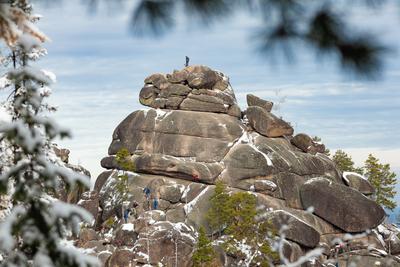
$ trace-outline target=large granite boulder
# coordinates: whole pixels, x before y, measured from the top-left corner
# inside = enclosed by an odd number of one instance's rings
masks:
[[[304,151],[302,152],[315,154],[316,153],[324,153],[325,151],[325,147],[322,143],[316,142],[309,136],[307,134],[301,133],[295,136],[291,139],[291,143],[295,146]]]
[[[306,179],[298,175],[293,173],[281,172],[274,177],[279,189],[279,194],[278,196],[284,199],[288,207],[299,209],[304,209],[301,201],[300,193],[300,189],[303,184],[306,180]]]
[[[314,247],[318,245],[320,238],[320,234],[314,228],[295,216],[286,211],[282,210],[273,210],[275,211],[268,212],[265,217],[267,221],[271,223],[275,229],[280,230],[283,225],[287,226],[286,227],[285,231],[283,231],[287,239],[295,242],[306,247]]]
[[[377,227],[385,218],[385,213],[382,207],[375,202],[367,198],[356,190],[331,181],[325,178],[313,178],[302,185],[300,191],[302,203],[305,208],[313,207],[315,214],[343,230],[351,233],[356,232],[360,232]]]
[[[271,179],[284,173],[292,173],[300,176],[311,177],[322,176],[327,177],[342,184],[342,180],[332,161],[324,155],[320,154],[313,155],[296,150],[286,138],[268,138],[257,133],[253,132],[249,133],[245,132],[239,140],[231,147],[224,160],[224,164],[225,168],[221,175],[222,180],[235,187],[246,179],[253,179],[261,180],[263,177]]]
[[[256,106],[251,106],[247,108],[246,113],[250,126],[259,133],[267,137],[276,137],[289,136],[293,134],[293,129],[290,124],[279,118],[274,115],[263,108]]]
[[[88,191],[83,193],[81,199],[77,204],[79,206],[85,209],[91,213],[93,217],[93,218],[97,218],[99,206],[99,196],[97,192],[95,191]]]
[[[133,246],[135,243],[137,239],[137,235],[138,235],[134,228],[134,224],[130,223],[126,223],[121,225],[116,229],[114,237],[112,241],[113,244],[117,246]]]
[[[192,260],[191,256],[196,242],[195,234],[194,230],[183,223],[156,222],[138,235],[138,240],[133,248],[133,252],[138,263],[156,265],[160,263],[164,266],[176,266],[178,261],[181,266],[191,266]]]
[[[126,148],[132,153],[146,152],[153,154],[161,154],[184,158],[189,161],[193,157],[196,161],[209,162],[216,162],[222,160],[229,148],[229,144],[240,137],[245,127],[240,121],[228,115],[211,113],[201,113],[189,111],[164,111],[151,109],[147,111],[145,110],[135,111],[119,124],[113,135],[113,140],[109,148],[109,155],[115,154],[122,148]]]
[[[372,253],[371,252],[367,250],[361,250],[363,251],[358,251],[339,257],[338,262],[339,262],[339,266],[350,266],[381,267],[400,267],[400,260],[392,257],[385,257],[382,255],[368,255]]]
[[[176,203],[180,200],[184,190],[185,190],[185,186],[181,185],[173,184],[175,185],[165,185],[161,186],[159,190],[160,198],[170,202],[172,203]]]
[[[97,240],[98,240],[98,235],[95,230],[94,230],[90,228],[82,228],[80,231],[79,236],[79,240],[78,240],[80,244],[84,244],[90,241]]]
[[[134,253],[130,250],[126,248],[120,248],[114,252],[108,258],[105,265],[107,267],[116,267],[135,266],[136,262],[134,258]]]
[[[376,192],[374,188],[367,179],[361,175],[357,173],[351,172],[343,172],[343,178],[348,186],[349,186],[355,189],[363,194],[367,196],[372,195]]]
[[[247,94],[246,98],[247,100],[247,104],[249,107],[253,106],[257,106],[262,108],[269,112],[271,112],[273,106],[273,102],[267,101],[260,98],[252,94]]]

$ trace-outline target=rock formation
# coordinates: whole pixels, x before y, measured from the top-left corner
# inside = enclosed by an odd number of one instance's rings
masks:
[[[251,95],[247,97],[248,109],[241,113],[227,76],[204,66],[190,66],[170,74],[154,74],[146,78],[139,97],[141,103],[151,109],[134,111],[120,123],[114,131],[108,154],[100,163],[107,170],[98,177],[93,192],[84,194],[80,204],[88,209],[96,218],[95,227],[101,234],[94,239],[83,237],[80,246],[94,248],[93,253],[99,256],[105,266],[140,266],[146,264],[169,266],[191,266],[191,257],[196,241],[198,228],[202,226],[211,234],[205,215],[210,205],[209,200],[214,191],[216,181],[220,180],[226,183],[231,191],[248,191],[256,196],[258,205],[267,211],[267,217],[276,228],[287,224],[285,251],[287,258],[294,261],[316,246],[325,248],[325,253],[317,260],[322,264],[327,258],[337,238],[345,240],[350,234],[366,233],[347,242],[351,251],[346,253],[364,264],[372,259],[391,266],[399,266],[400,258],[393,256],[400,253],[400,241],[396,235],[400,232],[397,228],[383,223],[385,211],[370,198],[374,191],[368,181],[349,173],[344,176],[324,153],[325,147],[305,134],[293,135],[293,129],[289,123],[271,113],[272,103]],[[125,171],[118,163],[116,155],[123,147],[128,150],[136,172]],[[142,191],[146,186],[159,197],[159,210],[148,210],[146,198]],[[116,177],[123,172],[128,176],[127,191],[130,198],[126,199],[118,193]],[[122,209],[137,202],[138,218],[129,218],[128,223],[122,224]],[[220,264],[228,266],[237,266],[238,261],[222,254]],[[375,251],[371,250],[370,244],[374,244]],[[310,264],[306,266],[322,266]]]

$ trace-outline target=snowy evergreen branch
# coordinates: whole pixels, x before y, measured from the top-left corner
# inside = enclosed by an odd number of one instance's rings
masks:
[[[8,217],[0,224],[0,252],[4,258],[0,262],[0,266],[97,266],[99,262],[96,258],[84,255],[74,247],[66,247],[62,241],[79,232],[79,225],[82,221],[91,222],[93,218],[87,211],[77,206],[61,202],[52,198],[51,194],[56,195],[56,188],[60,181],[64,181],[69,189],[77,185],[89,187],[89,178],[76,173],[57,164],[49,158],[49,143],[55,138],[69,136],[69,132],[59,126],[52,120],[40,113],[46,109],[44,99],[50,95],[48,87],[54,79],[50,73],[37,69],[30,65],[31,58],[37,58],[33,54],[43,53],[40,44],[48,38],[36,28],[32,22],[34,18],[30,16],[31,6],[25,0],[16,0],[11,4],[0,4],[0,36],[10,48],[15,58],[17,50],[20,61],[14,60],[14,68],[7,73],[7,77],[14,87],[12,102],[12,121],[3,121],[0,125],[0,136],[7,141],[13,154],[11,158],[14,166],[0,171],[0,188],[1,194],[9,194],[14,206]],[[9,190],[9,184],[13,184],[13,190]]]

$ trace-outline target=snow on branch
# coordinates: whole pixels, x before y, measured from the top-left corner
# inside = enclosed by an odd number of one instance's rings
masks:
[[[58,177],[56,176],[62,177],[65,181],[71,188],[77,184],[80,184],[86,187],[90,187],[90,178],[84,175],[75,172],[62,166],[59,166],[55,165],[49,161],[43,156],[42,156],[38,158],[38,163],[44,167],[40,172],[43,175],[47,177]]]
[[[0,248],[2,251],[9,252],[14,248],[16,241],[15,241],[13,236],[12,235],[12,229],[14,225],[18,220],[18,218],[20,215],[25,213],[25,208],[22,206],[15,206],[11,212],[6,218],[0,225]]]
[[[11,6],[10,4],[2,3],[0,6],[0,38],[2,38],[8,46],[12,47],[16,45],[19,41],[22,35],[28,34],[37,39],[38,41],[43,42],[49,40],[46,35],[39,31],[33,23],[34,17],[26,13],[21,9],[17,7]]]
[[[11,70],[8,75],[9,79],[12,79],[18,82],[29,80],[33,80],[42,84],[47,85],[51,84],[52,83],[52,79],[48,76],[48,72],[47,74],[41,70],[33,67],[27,66],[14,70]]]

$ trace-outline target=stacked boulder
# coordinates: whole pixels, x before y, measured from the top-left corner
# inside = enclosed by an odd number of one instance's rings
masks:
[[[360,181],[348,174],[344,176],[325,153],[325,147],[304,133],[293,136],[293,129],[289,123],[271,113],[273,103],[251,95],[247,96],[248,108],[241,113],[227,76],[204,66],[191,66],[167,75],[153,74],[145,79],[145,84],[140,93],[140,102],[152,108],[135,111],[123,120],[114,131],[107,155],[100,163],[108,170],[101,174],[96,182],[94,192],[85,195],[84,204],[98,201],[99,213],[94,213],[97,229],[103,229],[102,243],[114,247],[109,254],[96,250],[106,266],[139,266],[145,264],[175,266],[178,257],[181,266],[191,266],[191,257],[195,246],[198,228],[204,226],[208,234],[212,234],[206,216],[210,204],[209,200],[214,192],[216,181],[223,181],[231,192],[248,191],[257,196],[257,204],[265,209],[267,218],[278,230],[284,222],[287,226],[286,240],[287,258],[294,261],[311,249],[318,247],[326,248],[320,262],[327,259],[336,240],[346,238],[349,233],[358,234],[362,232],[367,233],[355,243],[349,242],[353,255],[366,255],[384,263],[389,259],[400,260],[389,255],[386,248],[400,246],[400,242],[390,241],[387,237],[398,230],[382,223],[385,217],[385,211],[368,197],[374,192],[367,180]],[[119,165],[116,155],[123,148],[129,151],[136,172],[130,172]],[[140,204],[136,208],[138,218],[130,218],[128,223],[120,224],[124,202]],[[118,177],[122,173],[128,176],[127,190],[129,199],[118,194]],[[237,266],[237,261],[227,255],[220,255],[220,265]],[[148,210],[148,199],[159,198],[158,210]],[[367,247],[371,244],[387,254],[371,254]],[[152,195],[147,197],[143,192],[144,188],[149,188]],[[113,233],[107,230],[119,225]],[[396,256],[400,251],[395,250],[390,253]],[[393,266],[400,266],[398,262],[394,261]]]
[[[208,112],[223,113],[238,117],[242,114],[238,105],[237,105],[234,93],[229,83],[228,78],[221,73],[212,70],[205,66],[190,66],[180,71],[175,71],[171,74],[166,75],[160,74],[153,74],[145,79],[145,85],[141,90],[139,99],[141,104],[154,108],[181,110],[201,111]]]

